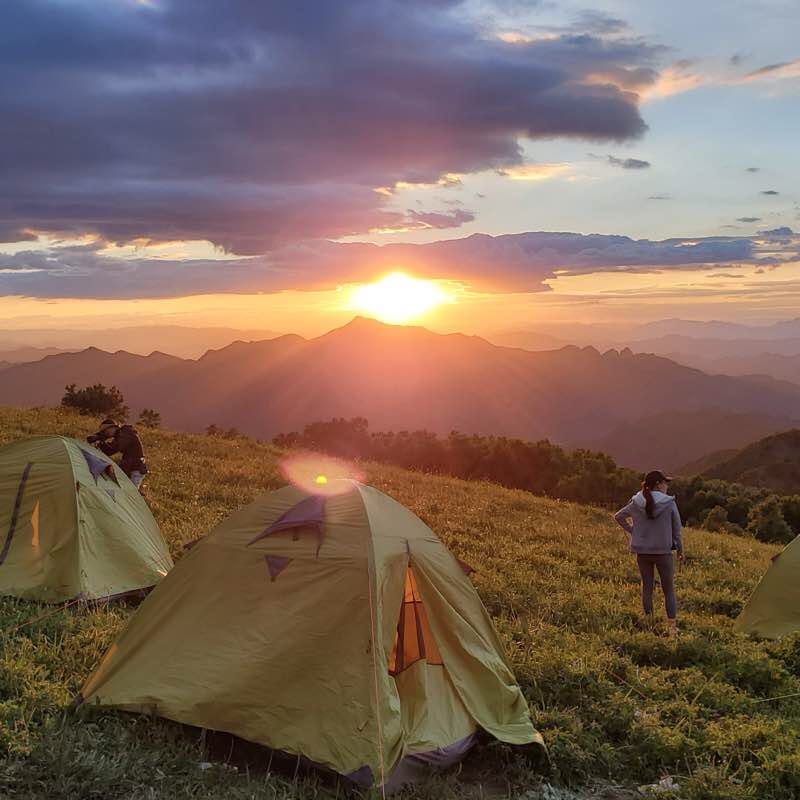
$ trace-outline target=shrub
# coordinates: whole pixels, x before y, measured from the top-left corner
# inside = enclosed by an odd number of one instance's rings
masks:
[[[716,505],[707,514],[701,526],[710,532],[716,532],[725,531],[729,523],[727,510],[720,505]]]
[[[793,531],[783,517],[780,500],[776,495],[771,495],[753,507],[749,514],[747,530],[762,541],[768,542],[787,543],[794,538]]]
[[[129,411],[121,391],[115,386],[107,387],[99,383],[80,389],[73,383],[65,387],[65,393],[62,398],[61,405],[66,408],[74,409],[85,415],[112,417],[124,420],[128,417]]]
[[[150,428],[161,428],[161,416],[159,412],[153,409],[147,408],[143,408],[136,423],[139,425]]]

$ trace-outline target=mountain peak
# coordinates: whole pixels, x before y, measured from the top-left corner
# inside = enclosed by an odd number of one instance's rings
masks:
[[[372,330],[392,328],[413,327],[418,326],[409,326],[398,324],[387,323],[375,318],[358,315],[337,330],[360,330],[367,329]]]
[[[344,325],[331,330],[320,338],[335,336],[366,336],[389,332],[408,332],[412,331],[430,333],[432,332],[422,326],[387,323],[377,319],[358,315]]]

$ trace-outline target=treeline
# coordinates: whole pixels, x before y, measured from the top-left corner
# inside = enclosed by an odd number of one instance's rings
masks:
[[[787,543],[800,533],[800,495],[778,495],[767,490],[724,481],[697,476],[690,479],[676,480],[672,487],[686,524],[714,531],[751,535],[762,541],[777,543]]]
[[[540,495],[611,507],[626,502],[640,479],[636,473],[618,466],[610,456],[586,450],[567,451],[547,441],[532,442],[503,437],[468,435],[453,431],[445,438],[428,431],[370,432],[366,418],[353,418],[308,424],[301,433],[280,434],[272,440],[278,447],[312,449],[349,459],[376,460],[405,468],[475,480],[487,480],[512,488],[521,489]]]
[[[309,449],[348,459],[379,461],[410,469],[474,480],[488,480],[510,488],[526,490],[534,494],[614,509],[626,503],[638,489],[642,476],[635,471],[619,466],[609,455],[584,449],[566,450],[546,440],[533,442],[507,437],[468,435],[454,431],[444,438],[428,431],[370,432],[367,419],[358,417],[352,419],[336,418],[329,421],[310,423],[300,432],[280,434],[273,439],[274,445],[287,449]],[[762,541],[787,542],[800,532],[800,496],[776,496],[768,491],[717,480],[698,478],[676,480],[672,487],[686,524],[716,531],[755,536]]]

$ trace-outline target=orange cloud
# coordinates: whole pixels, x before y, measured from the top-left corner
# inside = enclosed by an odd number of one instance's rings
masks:
[[[764,81],[774,81],[800,78],[800,59],[796,59],[792,61],[773,64],[762,67],[748,73],[736,81],[738,83],[748,83]]]
[[[710,82],[710,77],[690,70],[690,64],[686,62],[679,62],[662,71],[655,82],[649,86],[644,88],[639,93],[641,98],[644,102],[662,99],[693,90]]]
[[[439,188],[446,188],[460,185],[463,177],[463,175],[456,173],[445,173],[433,182],[420,182],[398,181],[392,186],[381,186],[374,189],[375,192],[386,196],[391,196],[400,191],[407,190],[420,189],[425,190]]]
[[[522,181],[542,181],[554,179],[572,170],[572,165],[565,163],[535,163],[499,169],[497,173],[513,180]]]

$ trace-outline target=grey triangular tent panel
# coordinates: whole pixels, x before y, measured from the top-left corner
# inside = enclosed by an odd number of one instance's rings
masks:
[[[252,540],[249,544],[252,544],[274,533],[282,531],[310,527],[317,528],[318,540],[317,554],[319,551],[325,531],[325,497],[320,495],[311,495],[288,510],[281,517]]]
[[[109,465],[109,462],[94,453],[84,449],[85,448],[79,448],[84,457],[91,473],[96,482],[101,474],[105,472]]]
[[[266,555],[265,559],[271,580],[274,582],[278,575],[291,563],[292,559],[287,557],[272,555]]]

